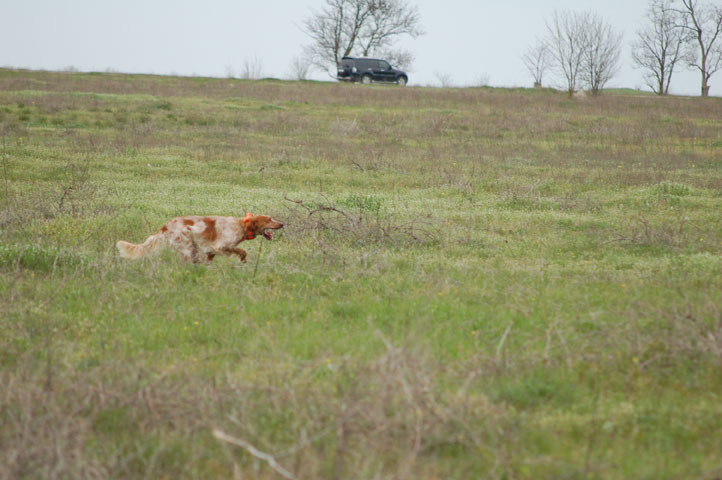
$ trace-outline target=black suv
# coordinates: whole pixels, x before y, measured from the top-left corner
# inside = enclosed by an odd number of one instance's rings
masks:
[[[337,79],[341,81],[360,82],[364,84],[369,84],[372,82],[379,82],[396,83],[402,86],[406,85],[408,81],[408,77],[406,73],[400,70],[394,69],[387,61],[378,59],[366,58],[343,57],[338,67],[338,72]]]

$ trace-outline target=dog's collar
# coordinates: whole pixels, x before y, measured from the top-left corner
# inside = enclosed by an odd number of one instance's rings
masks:
[[[249,213],[246,213],[246,215],[244,219],[244,228],[247,240],[251,240],[255,238],[255,235],[247,230],[248,223],[253,214]]]

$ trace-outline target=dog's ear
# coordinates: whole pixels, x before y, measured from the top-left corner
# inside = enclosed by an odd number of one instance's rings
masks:
[[[257,216],[247,216],[246,229],[247,232],[251,233],[255,236],[258,232],[262,226],[262,220],[261,216],[255,215]]]

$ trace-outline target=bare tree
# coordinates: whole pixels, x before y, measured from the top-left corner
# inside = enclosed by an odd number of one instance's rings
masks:
[[[443,88],[448,88],[454,86],[454,81],[451,75],[447,72],[440,71],[436,70],[434,74],[439,86]]]
[[[537,39],[536,43],[528,48],[521,58],[525,66],[534,79],[534,88],[541,88],[542,86],[543,77],[549,68],[551,59],[549,46],[543,39]]]
[[[582,78],[592,94],[597,95],[614,75],[618,72],[621,49],[622,34],[615,31],[612,26],[595,13],[585,13],[583,17],[582,33],[583,31]]]
[[[583,13],[564,11],[555,11],[552,16],[551,22],[547,22],[547,42],[557,70],[564,77],[568,94],[571,97],[577,88],[577,84],[583,58],[584,51],[585,33],[583,29],[588,13]]]
[[[302,58],[297,56],[292,60],[291,67],[291,78],[297,80],[307,80],[310,68],[309,63]]]
[[[389,49],[387,50],[381,50],[374,53],[376,55],[387,60],[391,65],[397,68],[408,71],[413,63],[415,57],[413,53],[407,50],[399,49]]]
[[[263,64],[262,60],[255,55],[252,57],[246,57],[244,60],[240,75],[240,79],[258,79],[262,77]]]
[[[679,26],[684,23],[684,17],[678,12],[671,8],[673,0],[650,0],[647,12],[648,25],[643,29],[638,31],[636,40],[632,43],[632,58],[635,65],[645,71],[644,78],[647,85],[658,95],[668,95],[670,83],[677,62],[681,58],[684,41],[683,31]]]
[[[342,57],[354,54],[365,56],[383,51],[388,54],[396,40],[403,35],[409,35],[414,38],[423,33],[420,24],[420,18],[417,7],[409,5],[406,0],[325,0],[325,6],[319,11],[314,12],[304,21],[304,29],[313,42],[304,51],[316,66],[324,70],[335,69]]]
[[[687,20],[679,26],[686,32],[686,39],[690,47],[686,57],[689,67],[700,71],[702,80],[701,87],[701,97],[708,97],[710,88],[709,81],[712,75],[722,67],[722,47],[721,43],[722,29],[722,7],[708,4],[701,4],[696,0],[681,0],[683,8],[678,10]]]
[[[338,64],[342,57],[349,55],[357,39],[360,28],[366,21],[370,13],[367,7],[366,0],[326,0],[325,5],[320,11],[312,13],[310,17],[305,20],[304,25],[306,32],[312,39],[312,44],[306,48],[308,54],[315,65],[324,70],[328,68],[329,64],[334,66]]]
[[[488,87],[491,83],[489,74],[482,72],[483,73],[476,74],[470,86],[477,87]]]
[[[420,26],[420,15],[416,6],[412,7],[404,0],[369,0],[368,2],[371,13],[369,20],[362,28],[359,38],[363,57],[382,49],[388,49],[397,37],[407,34],[414,38],[424,33]]]
[[[546,43],[549,47],[556,69],[564,77],[568,94],[572,97],[580,81],[595,94],[599,93],[604,86],[616,73],[618,69],[621,50],[621,34],[616,32],[611,26],[595,13],[587,11],[583,12],[555,11],[550,22],[547,22],[547,36]]]

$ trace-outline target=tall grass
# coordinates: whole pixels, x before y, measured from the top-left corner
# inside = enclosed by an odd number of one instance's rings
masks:
[[[715,99],[613,95],[577,100],[550,90],[438,89],[295,82],[0,70],[1,184],[0,263],[0,478],[493,478],[715,478],[720,475],[722,326],[722,193],[722,103]],[[190,214],[243,215],[247,212],[270,214],[286,223],[271,243],[248,242],[249,265],[218,257],[211,268],[187,265],[171,251],[141,262],[122,261],[113,249],[117,239],[140,242],[171,216]]]

